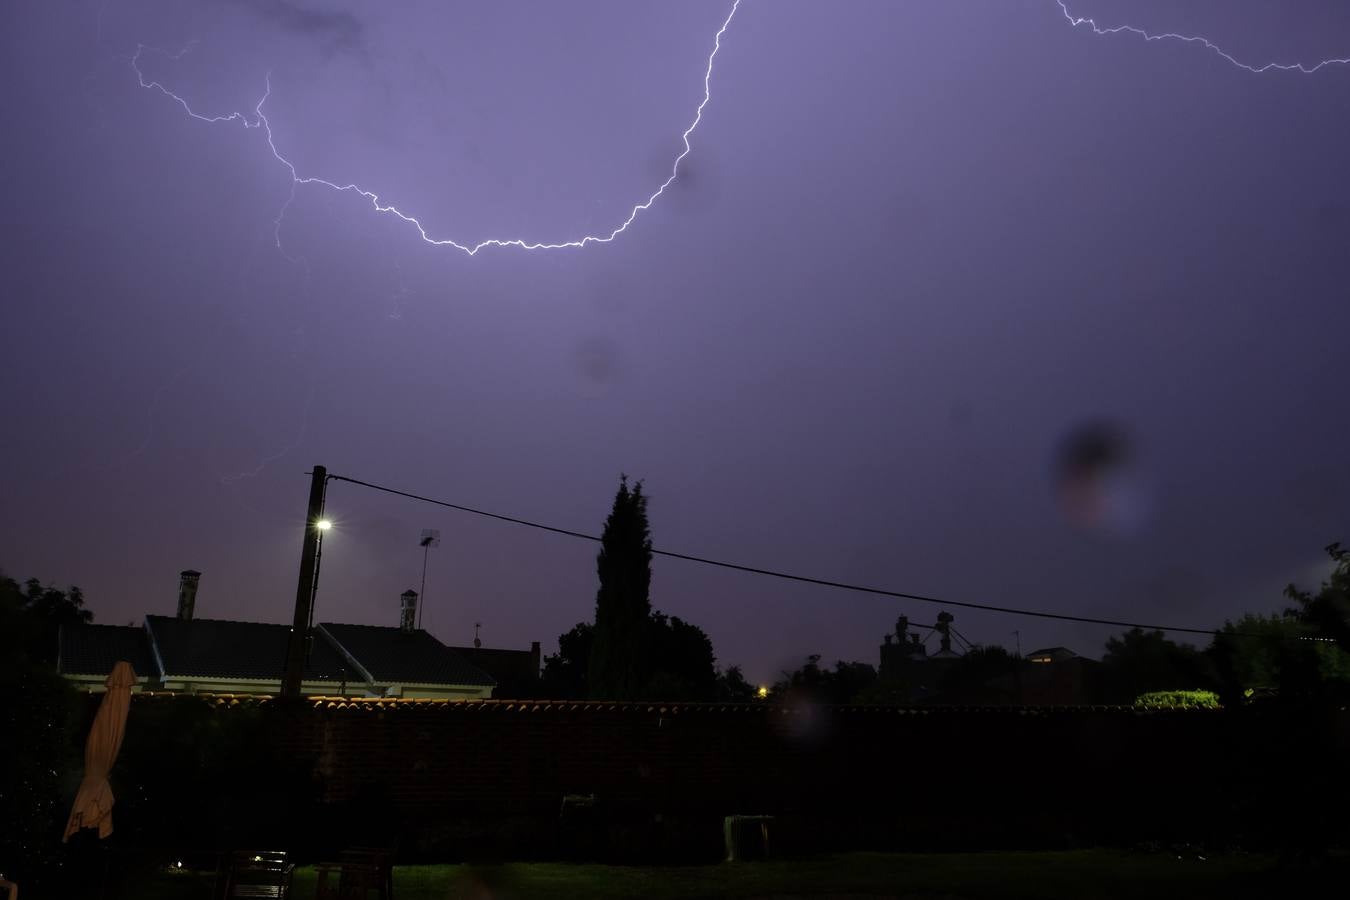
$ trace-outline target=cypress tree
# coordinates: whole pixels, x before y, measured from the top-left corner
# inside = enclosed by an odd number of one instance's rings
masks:
[[[650,676],[648,645],[650,616],[651,544],[645,498],[640,481],[630,490],[625,476],[621,476],[619,487],[602,535],[601,548],[597,558],[598,588],[593,642],[588,673],[589,694],[593,699],[626,700],[640,698]]]

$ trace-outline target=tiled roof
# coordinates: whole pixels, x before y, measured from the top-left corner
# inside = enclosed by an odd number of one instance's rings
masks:
[[[149,678],[158,675],[149,648],[148,638],[142,626],[84,625],[62,626],[60,633],[59,650],[59,670],[64,675],[107,675],[118,660],[128,661],[139,678]]]
[[[182,620],[172,617],[150,615],[147,620],[165,670],[166,679],[189,677],[208,678],[241,678],[281,680],[284,674],[290,629],[288,625],[205,619]],[[303,675],[304,680],[342,681],[346,665],[337,652],[319,636],[315,638]],[[358,677],[349,671],[344,674],[348,681]]]
[[[380,626],[322,623],[320,627],[368,671],[376,682],[403,683],[474,685],[496,685],[496,680],[441,643],[424,630],[405,632],[398,628]]]
[[[310,696],[304,701],[314,709],[385,711],[436,709],[449,714],[478,715],[505,715],[528,714],[570,715],[579,713],[658,716],[691,715],[791,717],[815,714],[819,711],[769,703],[664,703],[580,700],[506,700],[423,698],[371,698]],[[1068,717],[1078,715],[1103,715],[1139,717],[1221,715],[1221,708],[1144,708],[1122,705],[1006,706],[940,706],[924,707],[868,705],[829,706],[824,707],[831,715],[883,718],[897,716],[962,718],[966,716],[1003,717]],[[186,697],[166,692],[136,694],[133,702],[201,702],[220,707],[259,706],[274,702],[269,696],[201,693]]]

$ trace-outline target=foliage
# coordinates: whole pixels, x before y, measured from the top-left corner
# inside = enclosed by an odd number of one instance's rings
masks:
[[[651,652],[651,674],[641,695],[645,699],[675,701],[711,701],[717,698],[718,685],[713,648],[710,640],[702,629],[675,616],[668,617],[657,611],[648,620],[646,643]]]
[[[626,477],[622,477],[604,530],[596,565],[599,579],[594,623],[579,623],[560,637],[558,653],[545,657],[541,677],[543,690],[553,698],[640,699],[675,701],[711,701],[742,690],[732,682],[720,682],[711,641],[701,628],[678,617],[650,609],[651,560],[652,555],[646,498],[639,483],[630,489]]]
[[[819,667],[820,654],[811,654],[803,666],[792,672],[783,672],[783,678],[773,685],[770,696],[776,700],[801,698],[828,704],[848,704],[856,702],[878,682],[875,668],[868,663],[837,661],[833,670]]]
[[[1343,691],[1350,686],[1350,654],[1329,640],[1313,640],[1319,636],[1315,629],[1297,616],[1287,612],[1282,615],[1246,615],[1234,622],[1226,622],[1207,650],[1218,676],[1221,692],[1227,703],[1237,703],[1239,697],[1273,691],[1286,698],[1302,698]]]
[[[700,628],[677,617],[655,612],[648,619],[641,640],[649,649],[646,681],[632,696],[643,699],[674,701],[708,701],[725,698],[723,693],[733,689],[721,681],[715,667],[711,641]],[[579,699],[589,696],[587,675],[595,636],[595,626],[589,623],[579,623],[568,632],[559,636],[559,652],[545,657],[541,679],[546,696],[555,699]]]
[[[1133,705],[1137,707],[1169,709],[1216,709],[1220,707],[1219,695],[1212,691],[1204,690],[1174,690],[1145,693],[1135,698]]]
[[[583,622],[577,624],[569,631],[559,636],[559,653],[546,656],[543,661],[541,676],[541,686],[546,696],[552,699],[584,699],[588,694],[588,672],[594,635],[594,626],[590,623]]]
[[[1152,692],[1183,689],[1191,686],[1212,687],[1216,681],[1209,661],[1193,647],[1176,643],[1166,638],[1162,631],[1147,631],[1136,628],[1108,640],[1102,662],[1103,688],[1106,702],[1128,704],[1139,695]]]
[[[647,501],[640,482],[630,490],[625,475],[621,480],[601,538],[601,549],[597,558],[598,587],[594,631],[588,673],[588,688],[590,697],[605,699],[636,699],[644,690],[650,676],[651,648],[648,642],[650,617],[651,543],[646,509]]]
[[[758,698],[757,687],[746,681],[739,665],[732,665],[717,673],[716,681],[716,699],[723,702],[736,703],[750,702]]]
[[[1316,594],[1300,589],[1290,583],[1284,594],[1298,605],[1285,611],[1313,629],[1314,635],[1331,639],[1344,651],[1350,652],[1350,548],[1342,548],[1339,543],[1333,543],[1324,548],[1334,563],[1333,569]]]
[[[54,663],[57,657],[59,629],[64,625],[86,624],[93,620],[92,612],[84,608],[84,597],[79,587],[71,586],[66,592],[51,586],[44,587],[38,579],[30,578],[25,582],[21,594],[13,581],[5,577],[5,590],[12,596],[18,592],[19,613],[25,621],[27,652],[36,663]]]
[[[54,629],[68,612],[85,622],[90,618],[76,589],[71,589],[76,601],[61,592],[45,590],[33,579],[24,588],[0,574],[0,738],[2,742],[0,768],[0,861],[9,875],[27,887],[50,879],[61,861],[61,833],[81,772],[78,733],[81,722],[78,694],[52,667],[56,641]]]

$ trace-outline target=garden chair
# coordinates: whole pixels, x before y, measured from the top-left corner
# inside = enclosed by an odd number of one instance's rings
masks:
[[[287,900],[291,895],[294,865],[289,862],[285,853],[280,851],[236,851],[230,855],[225,881],[224,900],[243,900],[247,898],[264,898],[268,900]]]

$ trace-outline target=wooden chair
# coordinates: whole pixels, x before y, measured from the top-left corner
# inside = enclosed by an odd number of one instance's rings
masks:
[[[236,851],[230,854],[226,870],[224,900],[235,900],[239,898],[264,898],[268,900],[286,900],[290,899],[294,867],[288,860],[286,853],[281,851]]]
[[[7,900],[17,900],[19,892],[18,885],[5,879],[2,873],[0,875],[0,890],[5,890],[7,893]]]

